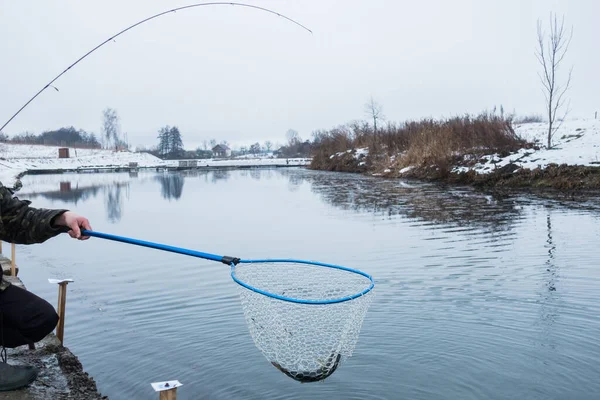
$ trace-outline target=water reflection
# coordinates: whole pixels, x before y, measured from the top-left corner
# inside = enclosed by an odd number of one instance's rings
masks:
[[[161,194],[163,198],[169,200],[173,199],[178,200],[181,196],[183,192],[184,180],[184,175],[177,173],[167,173],[160,175],[156,176],[155,178],[161,185]]]
[[[318,194],[323,201],[341,209],[362,213],[366,212],[382,215],[391,218],[399,216],[441,224],[457,226],[484,227],[490,231],[499,231],[509,229],[513,222],[521,216],[522,208],[515,199],[500,197],[491,194],[479,192],[466,188],[445,188],[438,185],[418,183],[412,184],[397,180],[389,180],[365,177],[351,174],[325,173],[310,171],[278,171],[289,179],[289,190],[295,190],[304,183],[310,184],[312,191]]]
[[[551,209],[548,207],[546,218],[546,239],[547,257],[544,264],[545,272],[541,274],[543,281],[543,285],[540,291],[540,318],[539,322],[540,334],[540,346],[546,349],[553,354],[555,354],[557,342],[554,338],[555,334],[555,325],[559,322],[560,312],[561,294],[557,292],[556,286],[558,280],[559,266],[555,259],[556,245],[553,236],[553,231]]]
[[[84,184],[77,182],[61,179],[58,184],[58,190],[53,188],[47,188],[44,190],[28,190],[29,188],[21,191],[18,196],[25,199],[33,200],[36,198],[40,198],[67,203],[77,204],[102,195],[106,209],[107,220],[114,223],[122,219],[124,198],[128,198],[130,187],[129,182],[119,181],[115,180],[108,182]]]
[[[370,213],[390,218],[404,217],[435,225],[444,225],[444,228],[453,227],[482,228],[488,233],[510,230],[522,216],[524,205],[531,201],[515,196],[500,196],[467,188],[447,187],[433,184],[409,183],[403,181],[366,177],[361,175],[311,171],[299,168],[285,169],[262,169],[254,168],[239,170],[226,169],[220,170],[192,170],[141,175],[159,183],[162,198],[168,200],[178,200],[182,197],[185,179],[192,178],[214,183],[228,181],[234,173],[257,180],[271,179],[275,176],[286,178],[288,190],[294,192],[305,184],[325,202],[340,209],[360,213]],[[122,199],[125,187],[128,191],[130,182],[141,179],[136,170],[112,180],[106,179],[86,185],[61,178],[53,177],[55,186],[58,182],[59,188],[27,193],[32,199],[37,196],[76,204],[103,193],[109,221],[118,221],[123,215]],[[551,239],[551,222],[548,218],[548,232]]]
[[[79,186],[72,187],[71,181],[61,181],[59,184],[59,189],[40,192],[33,192],[27,193],[26,197],[32,199],[38,197],[40,197],[54,201],[64,201],[64,202],[77,204],[82,201],[85,201],[91,197],[96,197],[100,191],[102,191],[105,187],[101,185],[95,185],[83,187],[77,187]],[[19,197],[23,197],[21,193],[19,193]]]
[[[302,184],[306,181],[308,181],[303,174],[286,173],[282,173],[283,175],[287,177],[289,181],[288,188],[289,190],[293,192],[297,191]],[[338,205],[340,204],[335,204],[335,202],[331,202],[333,203],[331,204]],[[285,171],[288,172],[290,171]]]
[[[230,177],[231,174],[229,170],[214,170],[216,171],[212,171],[211,176],[212,174],[212,180],[211,178],[212,183],[216,183],[219,181],[227,181]]]
[[[128,193],[128,191],[122,190],[125,185],[115,185],[113,186],[108,186],[104,188],[104,195],[108,221],[114,223],[119,222],[122,216],[123,206],[122,201],[124,193]],[[129,185],[126,185],[127,190]]]
[[[251,169],[250,174],[251,177],[256,180],[260,180],[261,179],[262,171],[259,169]]]
[[[552,223],[550,211],[548,211],[546,221],[547,233],[547,237],[548,257],[546,261],[546,270],[549,274],[548,291],[556,291],[556,280],[558,269],[554,261],[554,254],[556,250],[556,246],[553,240],[552,231]]]
[[[137,173],[130,173],[124,174],[74,174],[35,176],[27,177],[27,184],[19,191],[18,196],[24,199],[33,200],[40,198],[77,205],[81,202],[85,202],[91,199],[101,197],[104,203],[107,220],[112,223],[119,222],[123,216],[124,204],[129,197],[131,181],[138,177]]]
[[[469,190],[450,189],[440,190],[439,186],[420,184],[408,185],[400,181],[365,177],[353,174],[323,173],[298,169],[278,169],[274,170],[249,169],[234,172],[244,176],[249,176],[255,180],[269,179],[275,174],[288,180],[288,190],[295,192],[304,184],[310,185],[311,190],[325,202],[341,209],[361,213],[368,212],[392,218],[399,216],[427,221],[438,224],[451,224],[457,226],[484,226],[491,231],[507,230],[521,213],[521,207],[516,206],[515,201]],[[112,223],[120,220],[123,214],[123,196],[131,181],[139,179],[138,172],[120,175],[118,179],[99,179],[100,174],[87,179],[97,179],[98,183],[84,184],[63,179],[59,183],[59,190],[54,189],[27,193],[29,197],[41,196],[53,200],[59,200],[76,204],[103,192],[108,218]],[[215,183],[229,180],[233,174],[231,169],[206,171],[196,170],[151,174],[151,179],[159,183],[162,198],[168,200],[178,200],[182,197],[185,179],[192,178],[196,179],[204,177],[204,181]]]

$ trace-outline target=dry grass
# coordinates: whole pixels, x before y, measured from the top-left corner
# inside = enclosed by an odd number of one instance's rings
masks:
[[[406,122],[400,126],[389,124],[375,133],[368,125],[355,123],[326,132],[322,131],[315,134],[315,150],[311,167],[318,169],[330,169],[335,160],[330,159],[330,155],[350,149],[364,147],[368,147],[370,152],[365,164],[368,169],[378,168],[392,156],[396,156],[395,167],[414,166],[434,166],[445,175],[450,169],[454,159],[468,154],[479,155],[494,153],[505,153],[516,150],[527,143],[517,136],[513,130],[511,120],[485,113],[476,117],[464,116],[441,121],[430,119]]]

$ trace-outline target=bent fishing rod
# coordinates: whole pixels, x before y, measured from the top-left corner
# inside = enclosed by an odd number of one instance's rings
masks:
[[[231,2],[211,2],[207,3],[197,3],[170,9],[148,17],[128,27],[113,35],[95,47],[78,59],[55,77],[41,89],[30,99],[0,128],[0,132],[26,107],[47,88],[51,87],[58,91],[56,87],[52,86],[53,83],[77,64],[98,49],[107,43],[112,41],[117,37],[126,32],[144,23],[167,14],[176,12],[182,10],[205,6],[228,5],[252,8],[281,17],[299,26],[312,34],[312,31],[298,22],[278,12],[262,7],[243,3]]]

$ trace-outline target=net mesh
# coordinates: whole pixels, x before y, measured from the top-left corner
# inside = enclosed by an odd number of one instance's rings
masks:
[[[255,344],[272,364],[283,373],[300,382],[310,382],[322,380],[331,375],[344,359],[351,356],[358,339],[363,320],[372,299],[372,291],[354,299],[338,303],[326,304],[309,304],[295,303],[266,296],[238,285],[246,321]],[[371,283],[368,278],[359,274],[327,267],[289,262],[269,262],[267,263],[237,264],[234,273],[236,278],[253,287],[273,294],[301,300],[332,300],[355,295],[367,289]]]

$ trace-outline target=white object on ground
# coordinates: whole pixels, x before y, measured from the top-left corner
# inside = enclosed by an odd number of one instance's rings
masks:
[[[69,278],[65,279],[60,279],[48,278],[49,283],[54,284],[58,284],[66,282],[74,282],[74,280]]]
[[[151,385],[156,392],[168,390],[178,387],[182,386],[182,384],[177,380],[170,380],[172,381],[157,382],[151,383]]]

